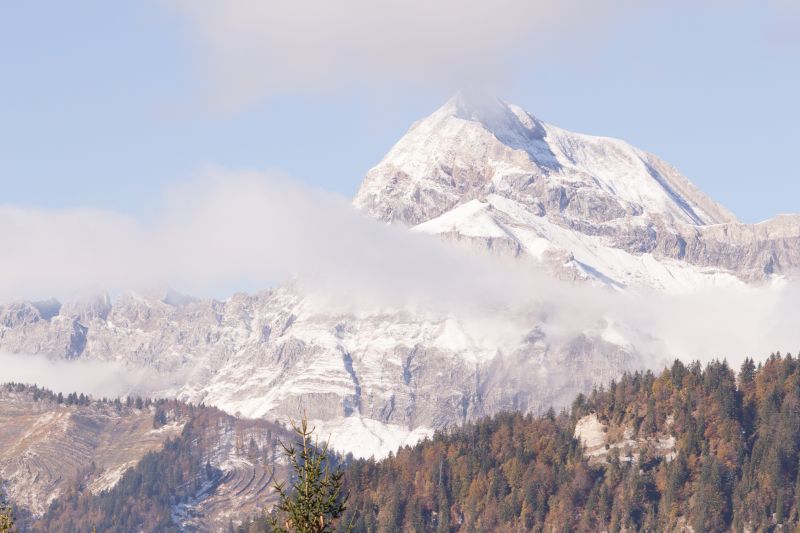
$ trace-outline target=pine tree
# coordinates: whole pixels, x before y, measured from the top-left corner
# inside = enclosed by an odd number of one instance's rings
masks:
[[[335,523],[346,510],[347,495],[342,494],[343,471],[338,468],[331,472],[327,443],[320,448],[316,439],[312,442],[313,429],[309,429],[307,420],[304,416],[298,425],[294,420],[290,421],[293,430],[298,437],[297,444],[282,445],[292,470],[293,481],[290,491],[286,486],[286,482],[276,482],[274,486],[279,495],[279,501],[270,517],[273,531],[283,533],[323,533],[336,531]],[[353,531],[352,522],[344,530]]]

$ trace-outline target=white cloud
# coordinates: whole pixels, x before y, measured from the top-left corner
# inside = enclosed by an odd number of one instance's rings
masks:
[[[0,249],[5,251],[0,267],[0,300],[58,297],[63,300],[77,293],[102,289],[116,291],[168,285],[193,294],[218,294],[220,287],[264,288],[296,275],[312,294],[331,305],[361,312],[373,306],[392,307],[411,306],[417,312],[455,312],[475,328],[485,328],[487,338],[496,338],[498,321],[503,324],[503,336],[522,334],[541,321],[550,341],[558,342],[597,326],[600,318],[609,318],[622,327],[640,352],[655,358],[678,356],[685,359],[723,357],[738,361],[747,355],[762,356],[775,349],[791,350],[796,336],[798,286],[792,285],[779,289],[714,290],[689,296],[672,296],[659,293],[619,294],[598,288],[565,284],[516,263],[476,256],[443,245],[439,240],[365,218],[339,196],[307,188],[280,176],[214,171],[201,179],[171,188],[160,214],[145,221],[110,212],[78,210],[55,211],[0,207]]]
[[[795,352],[800,346],[796,325],[800,315],[794,303],[800,291],[800,284],[792,282],[784,285],[779,284],[768,287],[752,287],[743,289],[719,288],[688,295],[641,294],[626,305],[615,307],[613,313],[623,323],[636,330],[653,336],[658,340],[650,343],[645,340],[637,346],[645,353],[658,354],[669,359],[678,358],[684,361],[697,360],[725,359],[737,366],[747,357],[762,359],[774,351]]]
[[[141,252],[147,248],[144,227],[136,220],[120,214],[96,210],[42,210],[0,205],[0,247],[4,255],[0,268],[0,299],[39,297],[91,290],[133,284],[149,275],[143,268],[147,263]]]
[[[107,211],[26,209],[12,206],[0,207],[0,247],[6,255],[0,265],[0,300],[49,298],[69,299],[77,294],[100,290],[146,289],[166,285],[201,295],[217,294],[220,287],[262,288],[295,277],[333,299],[393,305],[474,301],[513,302],[516,294],[488,261],[443,247],[432,237],[418,235],[372,220],[355,211],[343,197],[302,186],[281,176],[211,171],[205,177],[169,189],[162,211],[147,221]]]
[[[155,371],[143,368],[131,368],[121,363],[113,362],[86,360],[69,361],[49,359],[43,356],[23,354],[10,354],[0,352],[0,368],[2,372],[1,383],[12,382],[38,385],[63,394],[75,392],[89,394],[97,398],[102,397],[114,398],[135,395],[145,396],[158,389],[159,384],[163,385],[164,381]]]
[[[220,107],[234,109],[267,96],[298,91],[323,91],[343,87],[379,86],[384,87],[442,86],[449,90],[462,85],[502,83],[511,66],[530,69],[537,58],[549,57],[576,48],[589,54],[594,37],[608,33],[644,7],[661,2],[557,0],[391,0],[379,1],[363,0],[276,2],[260,0],[231,0],[223,3],[209,0],[167,0],[188,22],[189,35],[199,45],[198,66],[210,83],[211,99]]]

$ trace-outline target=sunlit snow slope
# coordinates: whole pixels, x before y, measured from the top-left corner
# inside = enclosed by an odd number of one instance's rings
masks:
[[[653,350],[644,354],[638,341],[647,333],[604,315],[589,324],[565,328],[552,324],[552,307],[474,310],[469,315],[440,310],[371,307],[345,311],[327,306],[297,282],[252,295],[237,294],[224,302],[127,293],[111,301],[106,297],[69,304],[15,302],[0,307],[0,351],[74,359],[121,362],[133,368],[155,369],[164,382],[145,384],[152,393],[218,406],[236,415],[282,419],[307,413],[341,450],[361,455],[383,454],[441,428],[504,410],[539,411],[571,401],[575,393],[616,377],[625,370],[661,363],[651,358],[676,356],[649,338]],[[542,122],[517,107],[498,100],[458,94],[429,117],[417,122],[366,177],[353,205],[378,220],[408,226],[412,232],[434,235],[448,244],[511,261],[518,266],[566,280],[574,288],[626,295],[645,290],[686,294],[714,287],[754,290],[779,282],[800,265],[800,217],[784,216],[756,225],[742,224],[663,161],[620,140],[571,133]]]

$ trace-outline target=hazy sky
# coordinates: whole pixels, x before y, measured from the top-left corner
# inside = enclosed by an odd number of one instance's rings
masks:
[[[745,221],[756,222],[780,212],[800,212],[800,179],[794,159],[799,145],[800,11],[796,0],[650,0],[337,0],[270,1],[266,0],[76,0],[72,2],[12,2],[0,14],[0,225],[0,300],[70,297],[93,291],[172,286],[187,293],[225,298],[235,290],[256,290],[294,276],[339,305],[411,306],[478,314],[505,306],[534,307],[548,316],[550,339],[563,327],[565,337],[602,316],[670,341],[669,353],[741,356],[789,345],[796,336],[796,285],[781,291],[717,291],[684,297],[648,296],[634,300],[583,287],[579,290],[488,262],[443,249],[434,241],[363,217],[346,205],[362,178],[414,121],[430,113],[461,87],[487,89],[554,124],[575,131],[619,137],[662,156]]]
[[[781,212],[800,212],[800,179],[794,157],[800,144],[800,43],[798,11],[790,2],[608,1],[601,12],[587,8],[595,2],[500,1],[388,1],[223,2],[150,0],[109,2],[76,0],[72,2],[13,2],[3,7],[0,22],[0,203],[36,207],[92,207],[135,214],[159,211],[164,189],[210,165],[239,170],[280,170],[311,185],[350,197],[368,168],[375,164],[413,121],[431,112],[463,85],[485,86],[551,123],[577,131],[621,137],[670,161],[705,191],[751,223]]]

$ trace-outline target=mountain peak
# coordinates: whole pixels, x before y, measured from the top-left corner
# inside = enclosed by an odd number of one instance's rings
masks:
[[[481,92],[461,90],[430,116],[416,123],[377,166],[369,171],[353,203],[376,218],[414,225],[430,220],[467,201],[490,194],[500,194],[526,205],[534,212],[543,212],[570,226],[589,227],[627,217],[633,218],[632,223],[645,224],[660,220],[668,224],[681,223],[699,226],[737,220],[732,214],[703,194],[675,169],[660,159],[620,140],[573,133],[541,122],[520,107]]]
[[[515,148],[525,148],[531,139],[541,138],[544,132],[540,124],[534,116],[517,106],[508,103],[498,96],[478,90],[459,90],[440,108],[428,118],[435,120],[441,120],[446,117],[473,122],[479,124],[506,144]]]
[[[462,90],[457,91],[440,109],[460,118],[469,119],[488,114],[505,114],[508,110],[508,105],[500,97],[485,92],[474,90]]]

